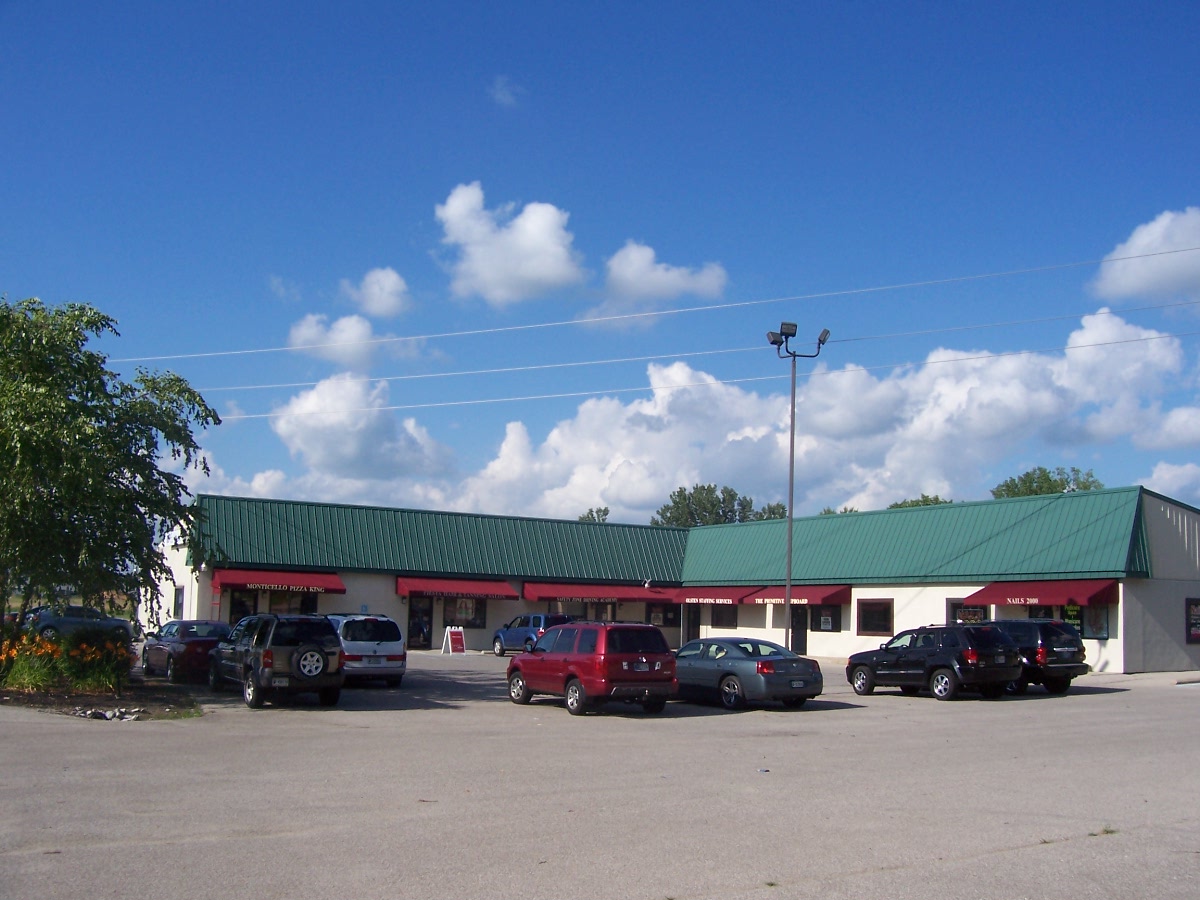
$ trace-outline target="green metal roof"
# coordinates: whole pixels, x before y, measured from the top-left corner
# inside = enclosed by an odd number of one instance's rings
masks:
[[[821,516],[793,520],[793,581],[797,584],[982,582],[999,580],[1114,577],[1149,577],[1149,557],[1140,515],[1142,488],[1115,489]],[[781,584],[785,581],[786,520],[692,529],[682,575],[686,585],[723,584]]]
[[[687,536],[687,529],[494,516],[204,495],[195,498],[201,517],[199,554],[214,566],[379,572],[470,577],[516,577],[551,580],[609,582],[679,582]]]

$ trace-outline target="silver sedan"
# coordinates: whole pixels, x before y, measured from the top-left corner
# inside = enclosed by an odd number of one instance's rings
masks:
[[[739,709],[752,701],[781,701],[786,707],[800,707],[807,700],[822,694],[823,678],[818,661],[799,655],[775,643],[757,638],[729,636],[698,639],[686,644],[676,652],[679,699],[700,701],[718,699],[726,709]]]

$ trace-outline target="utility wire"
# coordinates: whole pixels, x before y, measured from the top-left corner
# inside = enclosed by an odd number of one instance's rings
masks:
[[[572,326],[587,325],[756,306],[886,292],[898,290],[995,279],[1065,270],[1074,268],[1200,251],[1200,246],[1119,257],[1105,258],[988,273],[861,288],[822,292],[785,297],[751,300],[719,304],[577,319],[428,334],[419,336],[386,337],[353,342],[333,342],[294,346],[206,352],[113,359],[112,363],[150,362],[313,350],[334,347],[377,345],[388,343],[423,341]]]
[[[638,393],[652,393],[696,387],[708,387],[780,380],[790,376],[777,374],[723,380],[717,379],[658,387],[648,386],[602,390],[588,390],[497,398],[481,398],[349,409],[315,410],[250,414],[233,414],[222,417],[222,421],[236,421],[322,415],[344,415],[348,413],[398,411],[469,406]],[[951,359],[922,361],[924,366],[943,365],[1024,356],[1041,353],[1066,352],[1200,335],[1200,331],[1175,334],[1167,334],[1063,347],[1022,350],[955,357]],[[855,367],[855,373],[898,369],[916,365],[910,361],[872,366]],[[848,370],[822,370],[810,373],[807,378],[824,377],[846,374]]]

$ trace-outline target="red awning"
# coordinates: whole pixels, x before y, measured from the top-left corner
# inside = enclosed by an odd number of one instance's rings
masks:
[[[227,587],[236,589],[303,592],[310,593],[346,593],[345,585],[337,574],[329,573],[313,573],[231,569],[215,569],[212,576],[212,589],[215,594]]]
[[[791,605],[848,605],[851,601],[851,585],[801,585],[793,584],[791,590]],[[785,585],[773,585],[756,590],[742,598],[741,603],[766,604],[785,604]]]
[[[397,578],[396,593],[401,596],[408,597],[415,593],[438,596],[492,599],[518,599],[520,594],[506,581],[416,577],[401,576]]]
[[[675,589],[647,587],[640,585],[609,585],[525,582],[523,591],[525,599],[533,601],[548,600],[610,600],[644,602],[661,602],[672,603],[676,602]]]
[[[970,606],[993,605],[1038,605],[1053,606],[1103,604],[1116,602],[1118,593],[1116,579],[1089,579],[1083,580],[1025,581],[993,582],[961,601]]]

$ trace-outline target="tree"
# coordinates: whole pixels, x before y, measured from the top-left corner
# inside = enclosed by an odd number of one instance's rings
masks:
[[[219,424],[219,416],[181,376],[138,369],[131,382],[106,369],[107,356],[86,347],[89,339],[116,332],[115,320],[84,303],[48,308],[35,298],[13,304],[0,296],[0,503],[0,597],[20,594],[22,614],[35,596],[56,604],[69,594],[77,594],[89,605],[113,611],[129,598],[149,601],[157,598],[159,579],[171,576],[161,545],[170,533],[190,534],[193,516],[182,474],[159,467],[161,461],[171,460],[176,468],[209,471],[191,429]]]
[[[818,515],[827,515],[853,513],[858,512],[858,509],[847,505],[842,507],[839,511],[831,507],[824,507]]]
[[[768,519],[786,518],[786,507],[780,503],[769,504],[755,511],[752,498],[739,495],[732,487],[724,486],[718,490],[715,484],[696,484],[690,491],[681,485],[672,493],[669,502],[663,505],[651,519],[651,525],[686,527],[738,523]]]
[[[610,510],[607,506],[603,507],[597,507],[591,508],[585,513],[579,516],[578,520],[582,522],[587,522],[602,523],[607,522]]]
[[[1059,466],[1052,472],[1043,467],[1036,467],[1018,476],[1007,479],[991,490],[993,498],[998,499],[1059,493],[1074,491],[1086,491],[1103,489],[1104,485],[1095,477],[1091,469],[1084,472],[1073,466],[1069,469]]]
[[[911,499],[907,499],[890,504],[886,509],[907,508],[936,505],[949,504],[954,501],[940,498],[937,494],[931,496],[922,492],[919,498]]]

